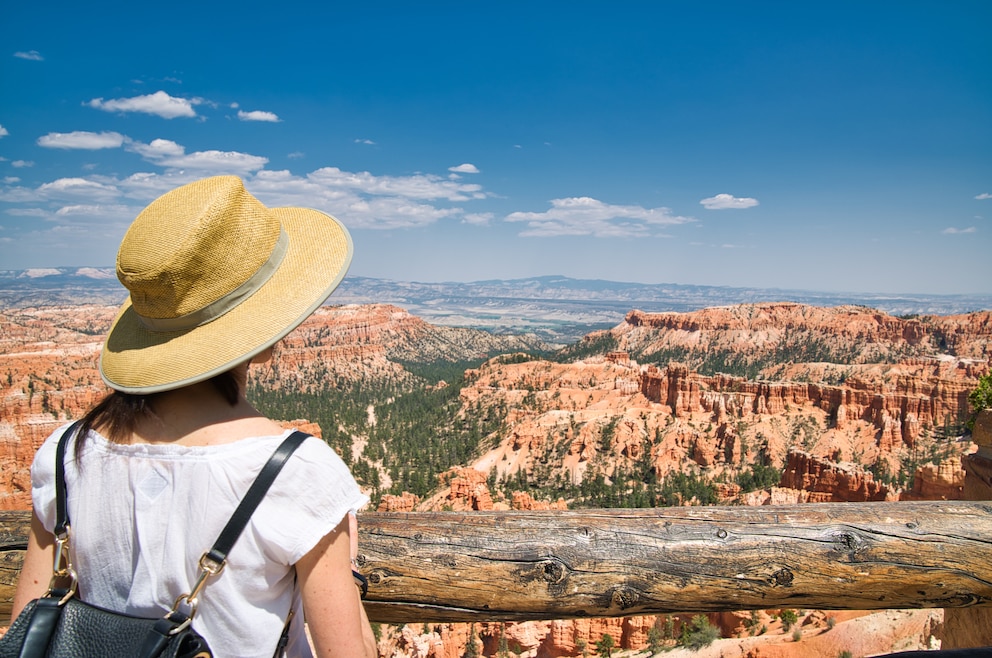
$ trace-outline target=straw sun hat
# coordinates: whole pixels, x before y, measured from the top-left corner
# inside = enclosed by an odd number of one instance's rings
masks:
[[[341,282],[354,253],[350,234],[336,219],[315,210],[299,208],[266,208],[245,189],[239,177],[221,176],[196,181],[166,193],[143,210],[128,229],[117,255],[117,275],[131,295],[122,307],[106,339],[100,361],[101,376],[109,386],[122,392],[144,394],[174,389],[207,379],[242,363],[277,342],[309,316]]]

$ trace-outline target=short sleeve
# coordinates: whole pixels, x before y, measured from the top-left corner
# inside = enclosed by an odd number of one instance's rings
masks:
[[[275,561],[288,565],[295,564],[342,521],[349,512],[356,512],[367,504],[369,499],[360,489],[346,465],[333,449],[320,439],[310,437],[297,450],[286,464],[255,513],[251,525],[262,535],[266,549]]]
[[[53,532],[55,523],[55,500],[56,496],[55,483],[55,464],[58,442],[62,434],[69,426],[68,424],[59,428],[45,440],[35,455],[31,468],[32,503],[34,511],[45,529],[49,532]]]

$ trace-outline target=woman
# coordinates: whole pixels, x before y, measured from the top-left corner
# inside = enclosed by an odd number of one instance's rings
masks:
[[[101,377],[114,391],[84,417],[83,427],[65,460],[72,535],[70,558],[79,575],[79,594],[86,602],[135,615],[160,616],[194,585],[199,557],[208,550],[263,464],[289,432],[254,409],[245,397],[248,363],[270,359],[273,345],[309,316],[341,281],[353,255],[350,235],[335,219],[316,211],[297,208],[267,208],[246,191],[238,177],[214,177],[182,186],[155,200],[138,216],[123,239],[117,258],[117,275],[130,292],[105,341],[100,360]],[[374,639],[350,570],[357,546],[352,514],[367,502],[342,461],[324,442],[310,437],[291,456],[230,553],[224,571],[206,582],[193,623],[217,656],[272,657],[289,612],[293,611],[287,655],[311,656],[302,621],[305,614],[318,657],[376,656]],[[15,617],[27,602],[47,592],[54,556],[54,467],[58,430],[39,450],[32,467],[33,516],[30,537],[14,603]]]

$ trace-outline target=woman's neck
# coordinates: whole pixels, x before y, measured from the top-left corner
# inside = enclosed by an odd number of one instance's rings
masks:
[[[247,436],[273,434],[282,430],[280,426],[266,418],[246,400],[243,385],[233,406],[209,380],[178,389],[157,394],[152,404],[153,414],[139,420],[132,438],[133,442],[154,443],[175,443],[187,445],[208,445],[231,442]]]

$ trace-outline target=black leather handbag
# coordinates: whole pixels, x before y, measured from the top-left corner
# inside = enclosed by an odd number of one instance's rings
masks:
[[[136,617],[104,609],[87,603],[76,597],[77,577],[69,557],[70,528],[67,507],[64,462],[67,444],[78,427],[78,421],[64,432],[58,444],[56,471],[56,554],[52,579],[47,595],[29,602],[0,641],[0,658],[211,658],[213,654],[206,642],[192,627],[199,595],[210,577],[222,572],[228,554],[285,462],[308,435],[297,431],[285,439],[261,470],[211,549],[204,553],[199,562],[200,573],[190,593],[181,595],[167,614],[157,618]],[[288,620],[277,649],[277,657],[285,647],[289,629]]]

